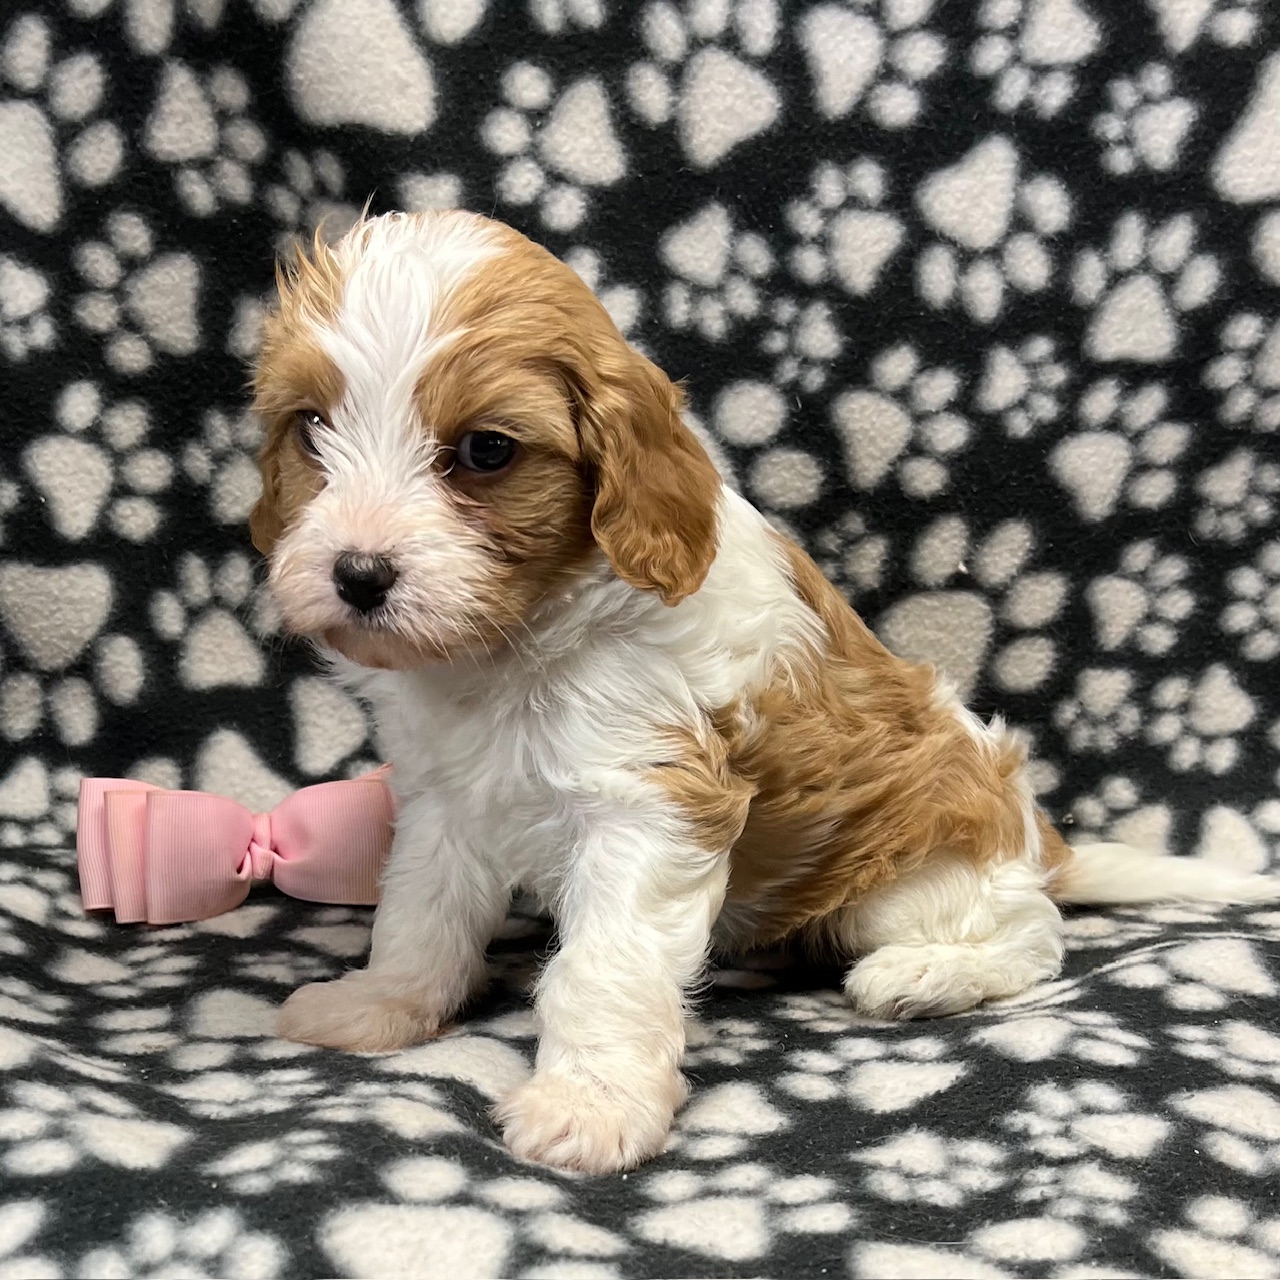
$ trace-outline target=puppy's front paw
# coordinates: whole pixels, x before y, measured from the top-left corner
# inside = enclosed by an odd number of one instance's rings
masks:
[[[279,1010],[276,1032],[285,1039],[355,1052],[387,1052],[413,1045],[431,1038],[440,1030],[440,1019],[419,1000],[407,986],[382,979],[366,971],[349,973],[339,980],[306,985],[294,992]]]
[[[495,1110],[495,1119],[503,1128],[505,1142],[516,1156],[559,1167],[600,1174],[612,1173],[632,1168],[662,1151],[675,1111],[686,1093],[683,1078],[678,1075],[653,1089],[614,1089],[593,1078],[542,1070],[503,1101]]]

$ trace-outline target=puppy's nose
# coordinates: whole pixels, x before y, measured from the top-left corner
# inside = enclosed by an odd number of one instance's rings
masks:
[[[397,570],[391,561],[383,556],[348,551],[339,554],[334,563],[332,574],[339,597],[362,614],[371,612],[381,605],[397,578]]]

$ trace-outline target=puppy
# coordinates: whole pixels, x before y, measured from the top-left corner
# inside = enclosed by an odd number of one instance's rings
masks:
[[[485,982],[485,952],[518,885],[533,892],[556,917],[559,945],[536,985],[540,1037],[534,1074],[496,1110],[509,1147],[520,1156],[596,1173],[625,1169],[659,1152],[687,1089],[681,1073],[686,1005],[713,944],[737,950],[799,938],[853,961],[844,989],[860,1014],[897,1018],[956,1013],[1056,976],[1064,953],[1058,903],[1276,898],[1278,883],[1199,862],[1140,855],[1115,845],[1070,850],[1034,804],[1020,743],[997,721],[984,726],[931,669],[892,657],[805,555],[727,486],[682,418],[678,388],[626,342],[576,273],[508,227],[465,212],[367,218],[332,249],[320,243],[279,272],[279,306],[268,319],[253,388],[264,425],[263,494],[250,523],[286,628],[319,643],[341,679],[371,705],[401,811],[365,970],[299,989],[281,1010],[282,1035],[351,1051],[390,1051],[436,1035]]]

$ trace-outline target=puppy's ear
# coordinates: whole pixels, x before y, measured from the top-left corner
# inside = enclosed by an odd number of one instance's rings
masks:
[[[668,605],[675,605],[701,587],[717,550],[716,508],[722,481],[705,450],[681,419],[682,393],[656,366],[630,348],[615,333],[605,355],[598,355],[581,394],[578,423],[583,452],[595,478],[592,534],[619,577],[635,587],[656,592]]]

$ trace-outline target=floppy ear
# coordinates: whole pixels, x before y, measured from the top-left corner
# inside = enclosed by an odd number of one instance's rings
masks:
[[[638,588],[657,592],[666,604],[675,605],[701,587],[717,550],[716,508],[722,482],[709,456],[679,416],[684,396],[661,370],[620,341],[606,359],[597,360],[580,406],[579,429],[584,455],[594,474],[595,494],[591,525],[594,537],[620,578]]]

